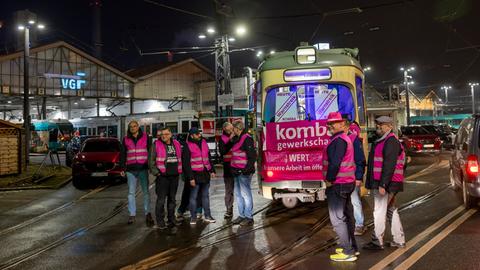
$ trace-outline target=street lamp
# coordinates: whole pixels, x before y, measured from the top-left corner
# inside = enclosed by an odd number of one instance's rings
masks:
[[[475,114],[475,106],[474,91],[475,86],[478,86],[479,84],[480,83],[475,83],[471,82],[470,84],[469,82],[470,89],[471,87],[472,103],[472,114]]]
[[[363,70],[364,72],[368,72],[372,70],[373,69],[369,66],[365,67]]]
[[[404,81],[406,92],[406,103],[407,121],[407,125],[410,125],[410,109],[409,90],[410,92],[408,85],[411,84],[413,84],[413,80],[411,83],[409,83],[408,79],[412,79],[412,76],[409,75],[409,72],[413,72],[415,69],[415,67],[411,67],[407,69],[408,68],[401,67],[400,70],[403,71],[404,75]]]
[[[29,52],[30,38],[29,34],[31,29],[33,29],[36,23],[35,21],[30,19],[27,24],[18,26],[18,30],[24,31],[24,71],[23,69],[24,77],[24,98],[23,102],[24,107],[23,114],[24,121],[25,139],[25,164],[27,165],[29,164],[30,138],[30,109],[29,98],[30,100],[29,93],[29,62],[30,50]],[[39,29],[43,29],[46,27],[42,24],[38,24],[37,27]]]
[[[451,86],[447,86],[445,85],[440,88],[443,89],[445,94],[445,104],[449,103],[448,102],[448,90],[452,89],[452,87]]]

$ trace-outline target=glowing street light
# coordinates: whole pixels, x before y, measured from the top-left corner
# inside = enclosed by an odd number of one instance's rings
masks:
[[[448,103],[448,90],[452,89],[452,87],[451,86],[447,86],[445,85],[440,88],[443,89],[445,94],[445,104]]]
[[[197,37],[200,39],[205,39],[206,37],[206,35],[202,34],[201,34]]]
[[[408,68],[401,67],[400,70],[403,71],[404,75],[404,81],[406,93],[406,101],[407,125],[410,125],[410,106],[409,93],[410,91],[408,86],[414,84],[414,82],[413,81],[409,82],[408,79],[412,79],[412,75],[411,77],[408,73],[414,71],[415,69],[416,68],[412,66]]]
[[[215,29],[211,27],[210,26],[207,30],[207,33],[212,34],[216,33],[215,32]]]
[[[245,27],[246,26],[240,25],[242,26],[238,26],[236,29],[236,33],[238,36],[242,36],[246,34],[247,30]]]
[[[369,66],[365,67],[363,70],[364,72],[368,72],[372,70],[373,69]]]

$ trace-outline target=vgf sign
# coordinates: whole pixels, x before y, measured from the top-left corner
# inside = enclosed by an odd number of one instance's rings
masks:
[[[62,89],[71,90],[78,90],[82,89],[83,85],[85,85],[86,82],[87,81],[81,78],[85,76],[85,73],[81,72],[77,72],[76,75],[72,75],[54,74],[45,74],[43,75],[47,78],[59,78],[61,83]]]

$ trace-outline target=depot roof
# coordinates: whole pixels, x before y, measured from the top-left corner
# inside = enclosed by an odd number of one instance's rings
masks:
[[[165,62],[147,66],[142,67],[126,71],[128,75],[140,80],[145,79],[163,73],[181,66],[188,65],[193,65],[205,72],[213,78],[215,77],[212,72],[206,67],[194,59],[190,58],[179,62]]]
[[[42,51],[53,48],[61,47],[65,47],[70,50],[85,58],[102,67],[123,78],[133,83],[135,83],[137,80],[134,78],[108,64],[72,45],[63,41],[58,41],[53,43],[52,43],[35,47],[30,49],[30,53],[34,53]],[[23,50],[17,52],[9,54],[4,55],[0,55],[0,62],[17,58],[23,57]]]

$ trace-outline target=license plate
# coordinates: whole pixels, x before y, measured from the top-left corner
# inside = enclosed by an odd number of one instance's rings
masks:
[[[91,174],[93,178],[94,177],[104,177],[108,176],[108,172],[95,172]]]
[[[426,144],[425,143],[424,148],[433,148],[434,146],[434,144]]]

